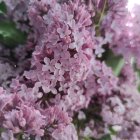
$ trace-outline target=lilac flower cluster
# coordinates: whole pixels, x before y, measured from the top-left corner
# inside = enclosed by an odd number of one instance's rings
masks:
[[[138,65],[140,60],[138,57],[140,52],[138,48],[139,36],[139,31],[133,32],[139,26],[138,19],[138,7],[132,11],[136,14],[134,17],[126,10],[127,0],[74,0],[65,1],[61,0],[26,0],[24,1],[4,0],[8,8],[9,17],[14,20],[19,28],[29,33],[26,48],[22,46],[14,50],[15,57],[20,59],[14,69],[11,63],[0,59],[0,74],[4,76],[0,78],[0,134],[2,140],[24,140],[28,139],[39,140],[86,140],[99,139],[105,136],[109,136],[113,140],[120,140],[124,139],[133,140],[140,140],[140,130],[140,96],[137,90],[137,78],[132,63],[125,63],[118,78],[115,76],[111,68],[107,66],[102,56],[108,49],[112,49],[116,55],[120,54],[129,62],[134,56]],[[31,57],[26,59],[28,52],[32,53]],[[20,52],[22,52],[23,56],[19,56]],[[11,84],[5,86],[6,82]],[[132,22],[135,25],[131,26]],[[7,78],[12,77],[11,80]]]
[[[131,63],[131,59],[134,57],[139,68],[139,57],[140,53],[139,46],[139,27],[138,29],[139,23],[139,14],[138,16],[139,10],[140,5],[135,5],[132,10],[133,11],[129,11],[129,9],[123,7],[127,7],[128,0],[118,0],[116,1],[110,0],[110,5],[109,3],[110,10],[108,11],[106,16],[104,17],[103,22],[101,26],[101,30],[105,30],[105,36],[108,36],[108,34],[110,35],[112,39],[110,41],[110,47],[116,54],[123,55],[127,63]]]

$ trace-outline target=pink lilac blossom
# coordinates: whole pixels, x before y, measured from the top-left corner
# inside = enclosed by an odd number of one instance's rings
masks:
[[[34,1],[30,3],[29,11],[29,15],[30,21],[33,26],[38,39],[38,43],[35,47],[35,51],[33,53],[33,57],[31,66],[33,70],[25,73],[24,74],[27,79],[30,79],[38,83],[46,94],[50,92],[55,95],[60,94],[59,98],[63,98],[59,101],[59,105],[64,109],[67,110],[71,109],[76,111],[83,107],[87,106],[90,100],[90,98],[94,93],[96,91],[87,91],[90,90],[88,87],[92,88],[97,87],[97,91],[103,94],[110,94],[112,89],[116,90],[117,78],[112,75],[110,69],[106,67],[104,63],[99,62],[93,52],[95,50],[94,46],[97,46],[96,42],[96,38],[94,38],[92,28],[90,25],[92,25],[91,16],[86,9],[86,6],[77,2],[76,3],[70,2],[62,4],[56,3],[53,1],[48,2],[46,1],[37,2],[39,1]],[[43,19],[41,16],[42,10],[47,13],[43,15]],[[50,7],[47,12],[47,4]],[[41,8],[42,6],[46,7],[45,9]],[[110,71],[110,73],[106,73],[105,71]],[[94,67],[95,64],[98,67]],[[106,83],[106,86],[103,84]]]
[[[132,58],[135,58],[135,60],[138,66],[139,66],[139,53],[140,55],[139,46],[139,14],[138,16],[139,10],[139,5],[135,5],[130,13],[129,9],[128,11],[127,4],[127,0],[119,0],[115,1],[111,1],[109,6],[108,6],[110,10],[108,11],[106,16],[104,18],[101,26],[101,30],[104,30],[105,34],[105,36],[108,36],[109,33],[111,37],[112,38],[109,43],[110,47],[114,52],[116,54],[122,54],[125,59],[127,63],[130,63]]]
[[[140,135],[137,133],[139,130],[139,118],[136,117],[139,116],[140,110],[139,112],[139,107],[140,105],[138,99],[139,101],[139,93],[136,92],[138,91],[131,90],[135,88],[133,87],[128,87],[125,85],[124,84],[123,89],[122,94],[121,96],[124,96],[123,98],[121,97],[119,98],[121,99],[114,97],[109,99],[112,107],[113,107],[113,112],[108,110],[112,109],[110,107],[108,108],[107,106],[102,110],[103,116],[104,121],[107,122],[108,125],[116,125],[120,126],[121,129],[118,132],[118,137],[128,139],[140,139]],[[129,111],[129,112],[126,111],[130,110]]]
[[[132,139],[136,140],[140,139],[139,130],[139,119],[138,117],[140,112],[139,108],[140,106],[139,99],[140,97],[138,92],[135,87],[129,85],[123,84],[120,92],[117,92],[112,95],[108,97],[104,98],[97,96],[96,97],[90,104],[88,109],[84,110],[85,114],[86,117],[79,119],[79,123],[81,120],[81,123],[86,122],[82,125],[85,127],[81,127],[80,134],[80,140],[84,137],[88,137],[100,139],[99,138],[106,134],[110,134],[112,140],[120,140],[125,139],[132,140]],[[116,134],[112,133],[112,129]],[[100,117],[100,122],[98,119],[97,121],[97,115],[99,120]],[[89,113],[91,117],[89,117]]]
[[[110,134],[113,140],[118,139],[136,140],[140,138],[139,132],[140,128],[140,121],[139,117],[140,111],[140,95],[136,89],[135,74],[131,64],[125,64],[121,72],[119,77],[116,77],[111,70],[102,59],[102,55],[106,50],[104,45],[113,50],[117,54],[122,54],[126,60],[135,55],[137,62],[139,53],[138,44],[136,44],[139,40],[135,41],[133,37],[138,35],[139,31],[134,34],[132,38],[126,33],[132,32],[131,28],[125,25],[132,19],[126,8],[127,0],[109,0],[107,4],[108,8],[99,27],[100,34],[97,33],[96,23],[93,19],[96,15],[98,11],[102,10],[106,1],[102,0],[92,1],[85,2],[81,0],[68,1],[44,0],[15,1],[11,0],[9,1],[5,0],[9,10],[9,14],[14,13],[10,17],[16,22],[18,27],[23,29],[22,25],[19,21],[29,21],[30,30],[26,28],[29,32],[26,50],[21,47],[14,50],[16,58],[19,58],[18,67],[20,72],[15,73],[10,64],[1,62],[0,72],[8,67],[8,71],[4,80],[9,78],[8,74],[14,73],[15,75],[9,87],[5,89],[1,87],[0,90],[0,127],[2,128],[1,139],[6,140],[11,139],[15,140],[32,138],[36,140],[81,140],[86,137],[99,138],[106,134]],[[75,121],[86,121],[82,124],[84,128],[76,125]],[[26,60],[27,53],[32,50],[32,56]],[[135,47],[130,46],[130,39],[134,40]],[[116,132],[115,136],[110,133],[110,127]],[[135,18],[134,23],[138,26],[138,18]],[[19,56],[20,51],[25,55]],[[138,9],[133,11],[137,14]],[[23,5],[22,9],[19,8]],[[28,67],[24,67],[28,64]],[[4,79],[0,78],[0,81]]]
[[[28,137],[31,135],[36,136],[41,138],[41,137],[45,136],[50,137],[50,140],[53,136],[53,133],[58,134],[63,132],[65,128],[65,127],[69,126],[72,132],[67,134],[67,133],[64,134],[68,135],[64,137],[71,137],[71,136],[76,138],[76,133],[77,132],[73,133],[75,131],[72,125],[71,124],[71,119],[66,112],[63,111],[57,107],[56,106],[52,107],[48,107],[48,108],[43,110],[36,104],[32,102],[31,103],[25,99],[26,98],[20,96],[20,92],[16,94],[11,93],[7,93],[2,87],[0,90],[1,95],[0,98],[0,111],[1,109],[0,115],[1,121],[0,126],[8,132],[11,130],[14,136],[18,134],[22,134]],[[2,137],[4,137],[6,134],[2,133]],[[11,133],[6,136],[9,137],[7,136],[12,134]]]

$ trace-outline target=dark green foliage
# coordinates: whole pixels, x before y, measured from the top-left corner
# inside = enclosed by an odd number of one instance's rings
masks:
[[[4,2],[0,2],[0,14],[6,14],[7,10],[6,6]]]
[[[124,59],[120,56],[113,55],[115,54],[110,50],[108,50],[106,54],[105,53],[106,57],[105,61],[107,65],[111,67],[115,76],[119,76],[120,73],[124,65]]]
[[[103,136],[98,140],[111,140],[111,138],[110,134],[107,134]]]
[[[5,47],[13,48],[19,45],[20,44],[24,44],[26,41],[26,37],[27,35],[21,31],[22,30],[17,29],[16,25],[13,21],[9,21],[7,14],[6,16],[7,12],[7,8],[5,3],[4,2],[0,2],[0,44],[3,44],[4,48]]]
[[[22,32],[18,29],[17,29],[15,24],[13,22],[9,21],[0,21],[0,43],[3,44],[5,44],[3,45],[11,48],[15,47],[19,44],[24,44],[26,41],[26,34]]]

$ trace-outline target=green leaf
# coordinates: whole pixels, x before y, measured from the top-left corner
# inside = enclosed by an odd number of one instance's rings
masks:
[[[92,137],[84,137],[83,140],[98,140]]]
[[[115,76],[119,76],[120,73],[124,65],[124,59],[120,56],[118,56],[114,55],[112,51],[110,50],[109,50],[106,61],[105,61],[107,65],[111,67]]]
[[[6,14],[7,10],[7,8],[4,2],[0,2],[0,14]]]
[[[117,135],[117,133],[111,126],[109,129],[111,133],[111,135]]]
[[[88,137],[84,137],[84,140],[92,140],[92,139]]]
[[[12,48],[18,45],[19,44],[24,44],[26,41],[26,34],[22,32],[18,29],[17,29],[15,24],[13,22],[7,21],[1,21],[0,24],[0,43],[1,43],[11,48]]]
[[[109,134],[107,134],[103,136],[98,140],[111,140],[111,136]]]
[[[138,86],[137,89],[139,92],[140,94],[140,68],[138,68],[136,62],[134,62],[133,66],[137,76],[137,82]]]
[[[0,135],[5,129],[0,127]]]
[[[137,79],[138,81],[137,80],[138,84],[138,90],[140,93],[140,70],[139,69],[135,69],[136,72],[138,77]]]
[[[138,90],[140,93],[140,85],[138,85]]]

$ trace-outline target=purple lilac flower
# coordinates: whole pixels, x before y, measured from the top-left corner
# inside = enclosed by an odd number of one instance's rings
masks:
[[[3,87],[0,87],[0,127],[2,128],[1,139],[6,140],[10,139],[17,140],[21,137],[24,139],[33,138],[36,140],[48,139],[53,140],[80,140],[91,137],[99,139],[103,136],[109,134],[113,140],[120,139],[136,140],[140,139],[139,131],[140,121],[139,117],[140,113],[140,97],[137,88],[136,75],[131,62],[124,65],[119,77],[114,76],[110,67],[108,67],[102,57],[106,49],[112,49],[115,54],[120,54],[124,57],[126,61],[130,61],[133,57],[139,65],[139,51],[138,47],[139,39],[139,20],[138,16],[139,6],[135,6],[133,13],[135,16],[129,13],[126,7],[128,0],[95,0],[97,1],[90,0],[86,1],[82,0],[76,0],[62,1],[52,0],[8,1],[6,0],[9,15],[8,16],[14,20],[20,28],[29,32],[27,44],[24,50],[22,47],[14,50],[15,57],[20,59],[17,66],[17,72],[15,72],[9,62],[4,63],[0,59],[0,73],[5,74],[5,69],[8,68],[6,76],[0,78],[0,82]],[[7,80],[12,75],[15,74],[9,87],[3,86]],[[28,50],[32,50],[32,55],[30,59],[25,60]],[[85,122],[81,125],[76,123],[81,121]],[[115,131],[116,136],[112,134],[111,130]],[[18,56],[21,51],[25,55]],[[23,22],[29,21],[28,26]],[[29,67],[25,67],[28,63]],[[98,18],[97,14],[101,15]]]

